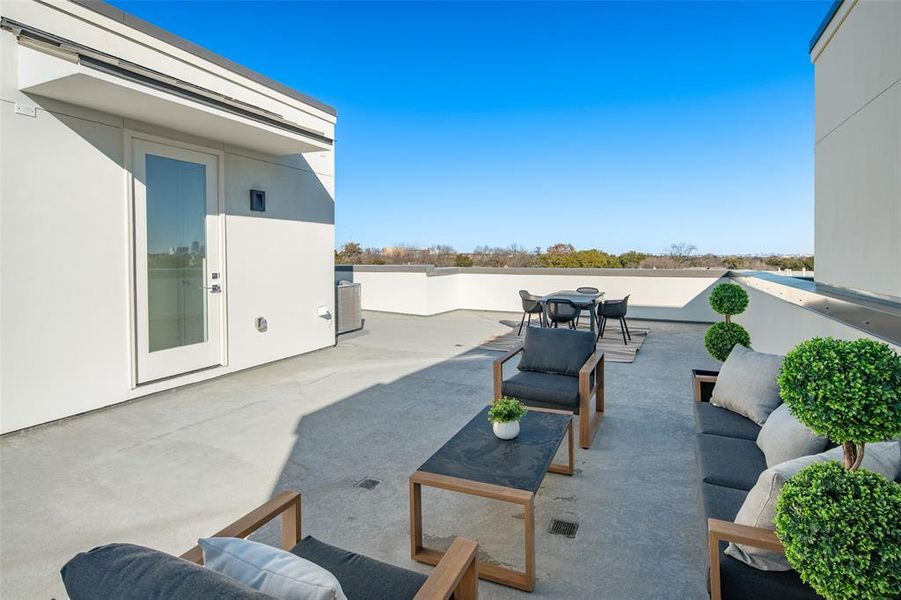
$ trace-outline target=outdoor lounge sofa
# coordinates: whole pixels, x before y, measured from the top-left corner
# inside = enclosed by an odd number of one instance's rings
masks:
[[[749,419],[727,409],[714,406],[709,401],[719,372],[693,370],[696,453],[700,478],[701,513],[707,534],[710,562],[710,591],[712,600],[759,600],[817,599],[822,598],[802,581],[796,571],[763,571],[750,566],[723,553],[729,542],[742,543],[769,550],[782,551],[783,545],[771,530],[733,523],[747,495],[767,466],[763,452],[757,447],[756,440],[761,427]]]
[[[477,542],[457,537],[429,576],[397,567],[329,545],[309,536],[301,540],[301,495],[296,492],[284,492],[216,533],[213,537],[245,538],[281,515],[281,547],[326,569],[338,579],[346,596],[354,600],[410,600],[446,600],[452,596],[458,600],[476,600],[478,588]],[[225,600],[263,600],[272,598],[203,566],[203,555],[200,546],[195,546],[179,558],[154,550],[128,544],[111,544],[77,555],[62,568],[63,580],[71,600],[131,598],[165,598],[169,600],[208,599]]]
[[[570,411],[579,416],[579,440],[582,448],[589,448],[604,414],[604,352],[595,350],[595,335],[590,332],[548,328],[532,328],[527,330],[524,343],[518,345],[501,357],[495,360],[493,365],[495,401],[503,396],[513,397],[532,408]],[[504,380],[503,365],[521,352],[524,353],[517,368],[519,372]],[[592,398],[595,405],[592,409]]]

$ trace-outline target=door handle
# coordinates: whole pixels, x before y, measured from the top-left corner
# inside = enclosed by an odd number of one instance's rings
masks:
[[[200,286],[204,289],[206,289],[210,290],[210,293],[221,293],[221,286],[218,284],[214,284],[211,286]]]

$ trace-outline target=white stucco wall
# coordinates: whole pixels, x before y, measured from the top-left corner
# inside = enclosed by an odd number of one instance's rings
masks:
[[[901,1],[845,0],[811,53],[815,66],[815,190],[816,195],[815,228],[816,273],[817,282],[901,299],[901,183]]]
[[[363,309],[419,315],[430,315],[457,309],[521,312],[521,303],[518,293],[522,288],[540,296],[562,289],[574,289],[581,286],[592,286],[604,291],[607,298],[621,298],[630,293],[629,315],[636,318],[710,322],[718,319],[708,305],[709,289],[718,282],[723,272],[696,272],[691,276],[675,273],[669,275],[649,272],[643,274],[620,270],[595,270],[564,273],[546,269],[520,270],[464,269],[447,274],[429,275],[424,268],[418,270],[372,267],[359,267],[350,272],[339,273],[339,277],[361,283]]]
[[[334,152],[290,157],[269,156],[83,108],[20,93],[16,87],[16,39],[9,31],[0,32],[0,280],[0,431],[8,432],[334,344],[334,321],[317,316],[319,305],[334,313],[333,259],[334,239]],[[227,325],[227,366],[140,386],[133,386],[129,286],[131,263],[129,248],[128,176],[124,167],[126,128],[223,152],[222,168],[224,181]],[[24,21],[46,30],[85,27],[29,3],[13,3]],[[267,190],[267,212],[249,212],[249,189]],[[35,117],[14,114],[14,104],[25,100],[38,108]],[[305,112],[303,119],[331,131],[333,124]],[[268,332],[258,333],[253,322],[260,315],[268,320]],[[13,4],[2,3],[4,17]]]

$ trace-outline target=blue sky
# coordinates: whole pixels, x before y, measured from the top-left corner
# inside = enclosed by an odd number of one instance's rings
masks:
[[[464,252],[478,245],[536,247],[561,242],[619,252],[634,249],[658,253],[671,243],[685,241],[708,253],[799,253],[813,250],[813,69],[807,53],[809,39],[829,7],[830,0],[804,2],[520,3],[114,2],[122,8],[336,107],[339,113],[336,149],[336,243],[352,240],[368,246],[449,244]]]

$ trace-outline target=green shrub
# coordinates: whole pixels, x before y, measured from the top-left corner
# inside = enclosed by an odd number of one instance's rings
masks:
[[[728,322],[730,316],[742,313],[748,307],[749,299],[747,292],[740,285],[729,283],[723,283],[714,287],[711,293],[709,300],[710,305],[715,312],[726,316]]]
[[[489,410],[488,415],[489,422],[493,422],[503,423],[513,421],[518,421],[525,415],[526,410],[522,403],[514,398],[508,397],[504,397],[495,402]]]
[[[818,433],[836,442],[852,442],[856,444],[889,440],[901,435],[901,356],[895,354],[887,344],[869,339],[847,341],[830,338],[814,338],[798,345],[785,356],[778,380],[781,396],[799,420]]]
[[[463,254],[457,254],[455,258],[455,266],[460,267],[469,267],[473,266],[473,259],[469,255]]]
[[[889,600],[901,597],[901,485],[865,469],[850,471],[844,469],[835,461],[817,463],[806,467],[786,482],[778,499],[775,521],[776,535],[784,543],[787,561],[815,591],[828,600]]]
[[[736,323],[724,322],[718,322],[711,326],[707,331],[705,335],[705,346],[711,356],[720,361],[725,361],[731,351],[737,343],[746,347],[750,347],[750,335],[742,326]]]

